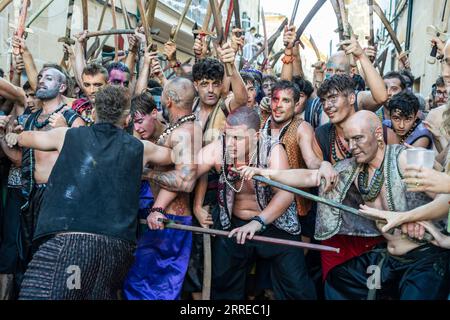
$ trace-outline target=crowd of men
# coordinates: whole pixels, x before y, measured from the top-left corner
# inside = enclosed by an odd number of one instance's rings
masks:
[[[6,199],[1,205],[0,260],[0,299],[108,299],[149,300],[204,299],[357,299],[448,299],[450,290],[450,241],[447,218],[450,198],[450,111],[447,100],[450,87],[450,44],[433,38],[441,58],[441,73],[428,100],[413,92],[414,77],[403,59],[397,70],[381,75],[372,62],[377,50],[372,47],[363,49],[355,37],[340,43],[339,50],[325,62],[315,64],[313,83],[305,79],[294,25],[284,29],[283,39],[285,46],[281,74],[275,74],[264,62],[261,67],[238,63],[240,49],[246,45],[243,30],[233,29],[230,41],[220,46],[209,44],[207,37],[196,37],[193,49],[195,64],[181,64],[177,59],[175,42],[164,43],[164,55],[147,46],[141,28],[128,38],[128,53],[122,60],[105,63],[85,60],[86,32],[77,35],[75,45],[63,45],[70,58],[65,68],[52,62],[37,70],[25,39],[14,37],[13,76],[0,78],[0,132],[2,181]],[[356,214],[255,181],[257,175],[360,210]],[[256,235],[325,245],[341,251],[317,251],[251,240]],[[412,148],[422,148],[434,151],[434,169],[408,164],[406,153]],[[178,224],[230,231],[229,236],[209,236],[169,227]],[[166,62],[175,75],[167,79],[161,62]],[[23,73],[29,81],[20,84]]]

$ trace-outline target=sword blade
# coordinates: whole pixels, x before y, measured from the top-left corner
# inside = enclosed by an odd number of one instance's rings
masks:
[[[17,27],[15,33],[15,35],[19,37],[20,38],[22,38],[25,32],[25,23],[28,11],[29,1],[30,0],[23,0],[22,3],[18,20]],[[14,47],[12,52],[16,55],[20,55],[20,48]]]
[[[370,46],[374,46],[375,44],[374,30],[373,19],[373,0],[368,0],[369,12],[369,26],[370,30],[369,34],[369,38],[368,42]]]
[[[175,28],[173,28],[171,32],[170,39],[172,42],[176,42],[177,36],[183,22],[190,6],[192,1],[193,0],[186,0],[185,6],[183,10],[180,15],[178,22]]]
[[[116,11],[116,7],[115,0],[111,0],[111,8],[112,12],[113,28],[116,29],[117,29],[117,22]],[[118,60],[119,40],[118,35],[117,34],[116,36],[115,34],[114,39],[115,48],[114,61],[117,62]]]
[[[29,19],[26,25],[27,28],[29,28],[33,22],[37,19],[48,6],[54,2],[54,0],[49,0],[43,4]]]
[[[373,9],[374,11],[378,16],[382,22],[388,33],[399,55],[403,52],[403,51],[399,41],[392,27],[389,22],[384,13],[376,1],[374,1],[373,4]]]
[[[294,24],[296,16],[297,13],[300,0],[296,0],[294,4],[293,10],[290,21],[289,20],[289,25],[292,26]]]
[[[318,61],[321,61],[321,58],[319,50],[312,36],[310,34],[310,39],[309,39],[315,53]]]
[[[4,1],[0,2],[0,14],[10,3],[14,0],[2,0]]]
[[[327,0],[318,0],[310,11],[305,18],[300,26],[297,30],[296,35],[296,41],[300,40],[301,37],[304,31],[312,19],[315,15],[320,9],[326,1]]]

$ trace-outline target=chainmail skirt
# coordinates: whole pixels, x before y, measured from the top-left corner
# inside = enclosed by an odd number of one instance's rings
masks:
[[[24,276],[19,296],[19,300],[114,300],[119,298],[120,290],[125,277],[134,260],[133,255],[134,245],[125,241],[101,235],[82,233],[63,233],[55,236],[43,243],[34,255]]]

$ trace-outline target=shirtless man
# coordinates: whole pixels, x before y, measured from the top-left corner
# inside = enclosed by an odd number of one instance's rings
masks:
[[[194,64],[192,72],[194,83],[198,96],[194,101],[192,109],[203,132],[203,147],[218,138],[224,129],[226,116],[233,110],[246,104],[248,100],[246,87],[238,70],[234,68],[233,77],[227,77],[224,68],[224,63],[230,63],[234,66],[236,52],[227,43],[219,51],[220,60],[209,58],[202,59]],[[215,213],[217,186],[218,177],[211,172],[199,178],[196,185],[193,209],[195,217],[194,223],[205,227],[213,224],[212,222],[216,217]],[[187,283],[195,283],[188,290],[194,292],[194,299],[198,298],[202,289],[199,285],[203,279],[201,267],[204,261],[200,261],[203,253],[202,241],[203,235],[194,235],[194,242],[192,260],[199,259],[190,263]],[[205,41],[197,38],[194,45],[194,51],[200,59],[199,50]]]
[[[419,243],[403,236],[399,230],[395,230],[392,234],[382,233],[387,241],[387,246],[382,245],[358,257],[352,259],[336,267],[330,271],[325,286],[325,295],[327,299],[373,299],[379,294],[401,299],[442,299],[447,297],[449,286],[447,265],[450,252],[429,243]],[[352,116],[344,128],[345,137],[349,144],[353,158],[338,163],[336,167],[346,184],[353,183],[359,192],[363,201],[367,206],[390,211],[405,211],[419,206],[430,200],[424,193],[412,193],[406,191],[406,186],[402,179],[406,166],[406,156],[405,147],[398,145],[385,145],[382,138],[382,126],[376,115],[366,111],[361,111]],[[323,211],[319,229],[323,232],[332,228],[332,222],[324,220],[331,217]],[[369,266],[377,266],[379,277],[371,284],[367,271]],[[417,235],[422,234],[420,225],[414,225]],[[412,228],[405,225],[402,229]]]
[[[221,227],[226,230],[232,230],[229,238],[216,238],[213,243],[212,282],[212,299],[244,299],[246,278],[249,266],[255,257],[262,257],[272,261],[271,279],[276,299],[316,299],[315,289],[306,269],[303,250],[294,248],[276,246],[254,242],[246,242],[246,239],[251,239],[256,232],[263,235],[293,240],[298,240],[300,232],[300,224],[293,200],[293,195],[287,192],[266,187],[242,180],[231,168],[252,165],[263,168],[268,167],[272,169],[289,169],[287,155],[281,144],[277,140],[270,144],[258,143],[259,117],[256,111],[247,107],[242,107],[230,113],[227,119],[225,133],[217,140],[203,148],[199,154],[199,166],[197,175],[201,175],[213,169],[220,174],[218,191]],[[318,170],[305,170],[302,180],[305,187],[317,186]],[[230,239],[235,235],[237,239]]]
[[[314,150],[318,156],[323,157],[323,161],[328,161],[334,164],[351,157],[348,145],[344,138],[343,129],[345,125],[356,111],[354,105],[356,98],[354,91],[354,83],[350,76],[345,75],[335,75],[324,81],[318,91],[318,96],[323,100],[324,111],[330,119],[329,123],[323,125],[316,129],[313,144]],[[326,236],[320,239],[324,245],[348,248],[338,253],[330,252],[321,252],[323,280],[325,279],[329,270],[335,266],[363,253],[370,249],[381,240],[381,237],[374,237],[377,233],[372,230],[366,229],[356,233],[353,227],[355,224],[353,220],[359,217],[349,217],[349,220],[344,220],[337,233],[331,237]],[[395,133],[390,129],[386,129],[386,135],[383,136],[388,141],[390,137],[395,137]]]
[[[201,129],[197,128],[195,121],[195,117],[191,112],[192,105],[195,95],[195,88],[190,80],[178,77],[168,81],[165,85],[161,99],[162,103],[168,109],[170,124],[158,139],[157,144],[173,149],[179,157],[174,167],[157,167],[144,173],[143,177],[150,181],[152,190],[156,197],[155,202],[146,219],[151,230],[144,235],[142,241],[143,245],[138,250],[136,254],[136,262],[129,272],[125,288],[128,299],[171,300],[179,299],[190,256],[192,237],[191,233],[168,229],[164,230],[164,223],[159,219],[168,219],[190,225],[192,221],[192,212],[190,202],[190,194],[195,186],[197,167],[195,158],[201,146]],[[177,267],[166,268],[167,264],[173,264]],[[142,290],[145,285],[148,290]],[[162,244],[168,242],[167,246]]]
[[[28,117],[24,124],[24,131],[47,131],[53,128],[60,127],[74,127],[83,126],[85,123],[74,111],[70,110],[64,102],[62,94],[66,89],[66,79],[63,73],[54,68],[43,68],[38,75],[38,84],[36,95],[42,107]],[[31,241],[39,212],[40,202],[46,186],[48,179],[59,154],[57,151],[45,151],[35,150],[31,148],[23,148],[22,153],[22,172],[23,190],[27,202],[23,209],[24,223],[22,227],[26,251],[31,245]],[[14,136],[9,134],[5,136],[6,142],[11,145],[10,138]],[[29,257],[30,251],[24,254]],[[23,99],[25,101],[25,92]]]

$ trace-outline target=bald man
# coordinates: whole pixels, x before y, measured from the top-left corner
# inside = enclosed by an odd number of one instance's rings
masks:
[[[325,286],[325,295],[327,299],[373,299],[387,296],[396,299],[442,299],[447,297],[449,285],[447,265],[450,252],[430,244],[405,238],[398,230],[391,234],[382,233],[388,244],[380,244],[374,249],[333,268],[328,275]],[[361,111],[354,114],[345,125],[344,134],[350,148],[353,158],[342,161],[335,166],[340,175],[339,185],[332,191],[322,196],[334,200],[342,200],[346,204],[350,199],[354,208],[358,204],[389,211],[406,211],[431,201],[427,194],[406,192],[406,186],[402,179],[406,165],[406,156],[405,147],[398,145],[384,145],[382,126],[374,112]],[[374,222],[319,204],[316,228],[316,238],[325,239],[336,234],[363,234],[367,236],[376,236],[380,232]],[[419,225],[404,225],[402,229],[415,228],[414,233],[419,239],[422,231]]]
[[[37,87],[35,95],[42,107],[36,112],[29,114],[23,125],[25,131],[47,131],[57,127],[77,127],[85,125],[84,121],[73,111],[68,107],[64,101],[63,94],[66,90],[66,77],[61,71],[54,67],[45,67],[38,73]],[[51,172],[59,155],[59,151],[42,151],[31,148],[22,148],[22,169],[23,193],[26,198],[26,205],[22,208],[23,212],[22,228],[24,247],[23,257],[25,257],[25,265],[31,258],[32,251],[31,245],[44,191]],[[22,100],[26,99],[24,92]],[[8,144],[8,137],[5,137]]]
[[[172,167],[156,167],[144,173],[143,178],[149,181],[155,197],[155,202],[146,220],[140,222],[147,223],[150,229],[142,238],[136,253],[136,261],[129,273],[125,282],[124,290],[126,298],[132,300],[176,300],[180,298],[182,286],[188,265],[192,243],[192,233],[174,230],[164,230],[162,219],[170,219],[186,225],[192,224],[192,215],[190,201],[190,194],[193,190],[195,185],[197,168],[195,157],[201,147],[202,131],[195,122],[196,117],[192,113],[192,106],[195,95],[195,89],[193,83],[188,79],[177,77],[167,82],[164,87],[161,99],[163,106],[167,108],[170,124],[157,140],[157,144],[173,149],[181,159]]]

